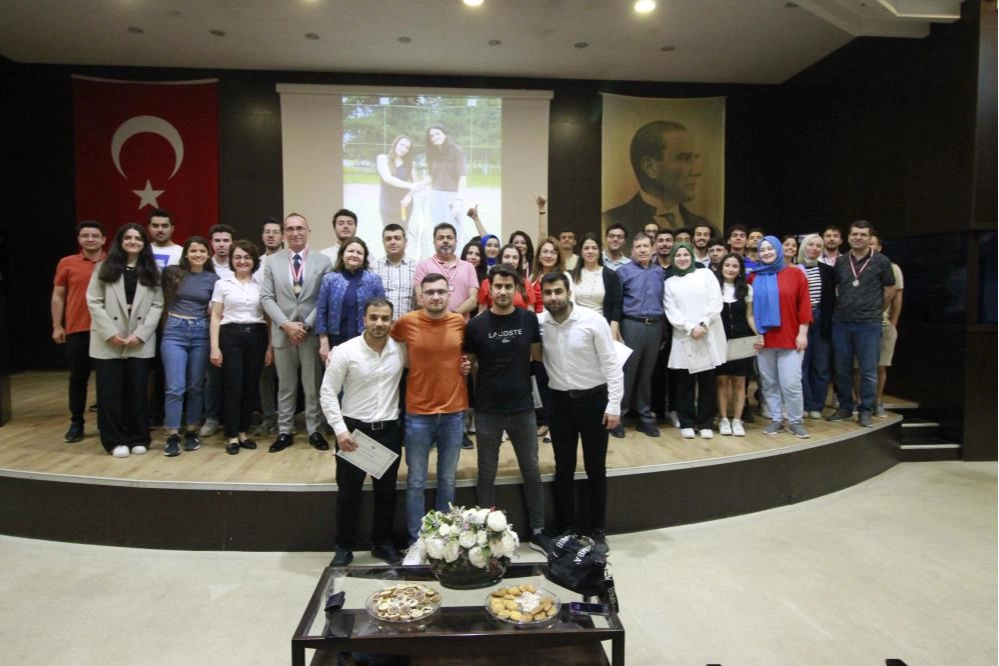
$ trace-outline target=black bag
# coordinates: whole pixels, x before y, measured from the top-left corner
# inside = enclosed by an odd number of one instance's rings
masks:
[[[548,559],[547,578],[558,585],[586,596],[596,596],[609,603],[616,612],[618,608],[612,575],[605,559],[595,548],[594,542],[587,537],[570,532],[552,539],[547,555]]]

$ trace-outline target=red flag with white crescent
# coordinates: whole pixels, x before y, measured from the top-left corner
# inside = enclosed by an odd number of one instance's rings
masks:
[[[101,221],[111,234],[126,222],[137,222],[145,226],[151,209],[162,208],[171,212],[175,223],[174,242],[181,242],[190,235],[206,235],[209,227],[219,220],[218,104],[217,81],[171,82],[139,82],[115,81],[73,76],[77,220],[94,219]]]

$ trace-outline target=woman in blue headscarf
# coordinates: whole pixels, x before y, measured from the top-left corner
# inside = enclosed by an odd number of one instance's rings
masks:
[[[808,331],[812,318],[808,281],[803,272],[795,267],[785,265],[782,244],[775,236],[766,236],[759,242],[759,264],[749,279],[754,291],[753,303],[756,328],[764,337],[763,343],[757,343],[760,388],[773,422],[761,431],[768,436],[784,432],[782,414],[786,411],[789,431],[799,438],[806,438],[810,436],[803,426],[803,400],[801,378],[802,356],[808,345]]]

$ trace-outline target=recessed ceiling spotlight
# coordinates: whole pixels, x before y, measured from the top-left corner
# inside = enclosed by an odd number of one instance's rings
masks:
[[[214,36],[222,37],[226,35],[227,34],[223,31],[218,29],[212,29],[214,30],[210,30],[210,34]]]
[[[589,44],[588,42],[580,41],[580,42],[575,42],[574,47],[578,49],[583,49],[588,48]]]
[[[497,46],[502,44],[501,40],[497,39],[490,39],[487,43],[491,46]]]
[[[671,52],[676,50],[676,46],[668,45],[666,46],[661,47],[660,51],[663,52]]]
[[[412,38],[411,38],[407,36],[402,36],[397,39],[401,43],[407,44],[412,42]]]
[[[653,11],[656,7],[656,2],[653,0],[637,0],[634,5],[634,10],[639,13],[649,13]]]
[[[137,27],[129,27],[128,26],[127,31],[134,34],[143,34],[144,32],[145,31],[141,28]]]
[[[309,32],[304,35],[307,39],[312,40],[317,40],[321,38],[318,34]]]
[[[483,0],[463,0],[463,2],[466,6],[473,7],[477,7],[483,5]]]

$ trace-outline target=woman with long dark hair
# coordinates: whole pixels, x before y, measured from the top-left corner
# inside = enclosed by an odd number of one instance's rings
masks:
[[[380,276],[369,268],[369,250],[362,239],[356,237],[347,239],[341,244],[333,270],[324,275],[317,301],[316,330],[320,338],[320,355],[325,366],[329,356],[335,346],[361,334],[364,330],[364,311],[367,301],[375,297],[385,298],[385,292]]]
[[[544,310],[541,296],[541,281],[547,273],[566,273],[564,262],[557,239],[549,236],[540,242],[531,269],[530,280],[535,292],[536,313],[540,313]]]
[[[383,226],[395,223],[407,228],[413,209],[412,205],[414,193],[421,185],[416,181],[413,159],[412,139],[404,134],[395,138],[387,154],[379,154],[376,159],[376,165],[380,180],[379,210]]]
[[[526,278],[521,278],[517,284],[517,290],[514,294],[514,299],[513,303],[515,307],[536,311],[535,304],[535,291]],[[496,264],[504,264],[519,272],[519,266],[521,259],[520,251],[511,243],[502,247],[500,251],[500,261]],[[478,312],[482,312],[492,306],[489,281],[487,276],[481,281],[478,296]]]
[[[483,250],[480,243],[481,237],[473,237],[463,247],[460,255],[460,259],[469,262],[475,269],[478,281],[480,281],[485,278],[487,268],[483,260],[482,255]]]
[[[511,233],[508,240],[508,244],[514,245],[520,253],[521,257],[521,262],[518,268],[524,277],[528,277],[534,261],[534,250],[533,243],[529,235],[525,231],[518,230]]]
[[[230,255],[230,266],[234,276],[217,281],[212,298],[211,325],[211,363],[222,369],[224,402],[223,407],[224,433],[227,439],[226,454],[235,455],[242,449],[255,450],[258,446],[248,435],[253,408],[259,399],[259,379],[263,366],[271,364],[273,355],[269,339],[269,327],[262,309],[259,285],[252,275],[259,266],[259,252],[255,244],[246,240],[239,240],[232,244]]]
[[[575,303],[580,306],[602,314],[608,322],[614,339],[621,342],[620,323],[623,316],[623,297],[621,284],[616,272],[604,266],[602,258],[603,250],[598,235],[593,233],[586,233],[583,238],[580,248],[580,259],[569,273],[573,282],[572,293]]]
[[[727,340],[756,335],[753,314],[753,288],[747,283],[744,260],[737,253],[729,253],[723,257],[717,275],[722,291],[723,307],[721,317]],[[727,361],[716,369],[719,419],[719,434],[724,435],[746,436],[741,414],[744,408],[746,388],[746,378],[753,373],[753,357]],[[728,419],[730,399],[732,420]]]
[[[160,284],[160,274],[151,250],[146,230],[138,224],[129,223],[119,229],[105,261],[96,266],[87,290],[87,301],[91,317],[90,355],[95,361],[98,405],[98,424],[102,444],[107,452],[118,458],[145,453],[149,447],[147,384],[150,359],[155,356],[156,331],[163,309],[163,294]]]
[[[460,230],[463,205],[461,198],[467,184],[467,164],[465,155],[461,148],[453,142],[448,133],[441,125],[434,124],[427,129],[425,141],[427,165],[429,171],[430,189],[431,224],[434,226],[442,222],[449,222]],[[459,233],[459,242],[469,236]]]
[[[184,434],[184,451],[194,451],[201,447],[197,431],[203,414],[205,373],[210,351],[210,321],[209,312],[215,284],[219,278],[214,271],[209,241],[201,237],[193,235],[184,243],[179,264],[165,269],[163,273],[163,288],[166,314],[160,350],[164,369],[165,391],[164,426],[167,437],[164,449],[164,456],[173,457],[180,454],[180,431],[182,414],[186,414],[187,428]]]

